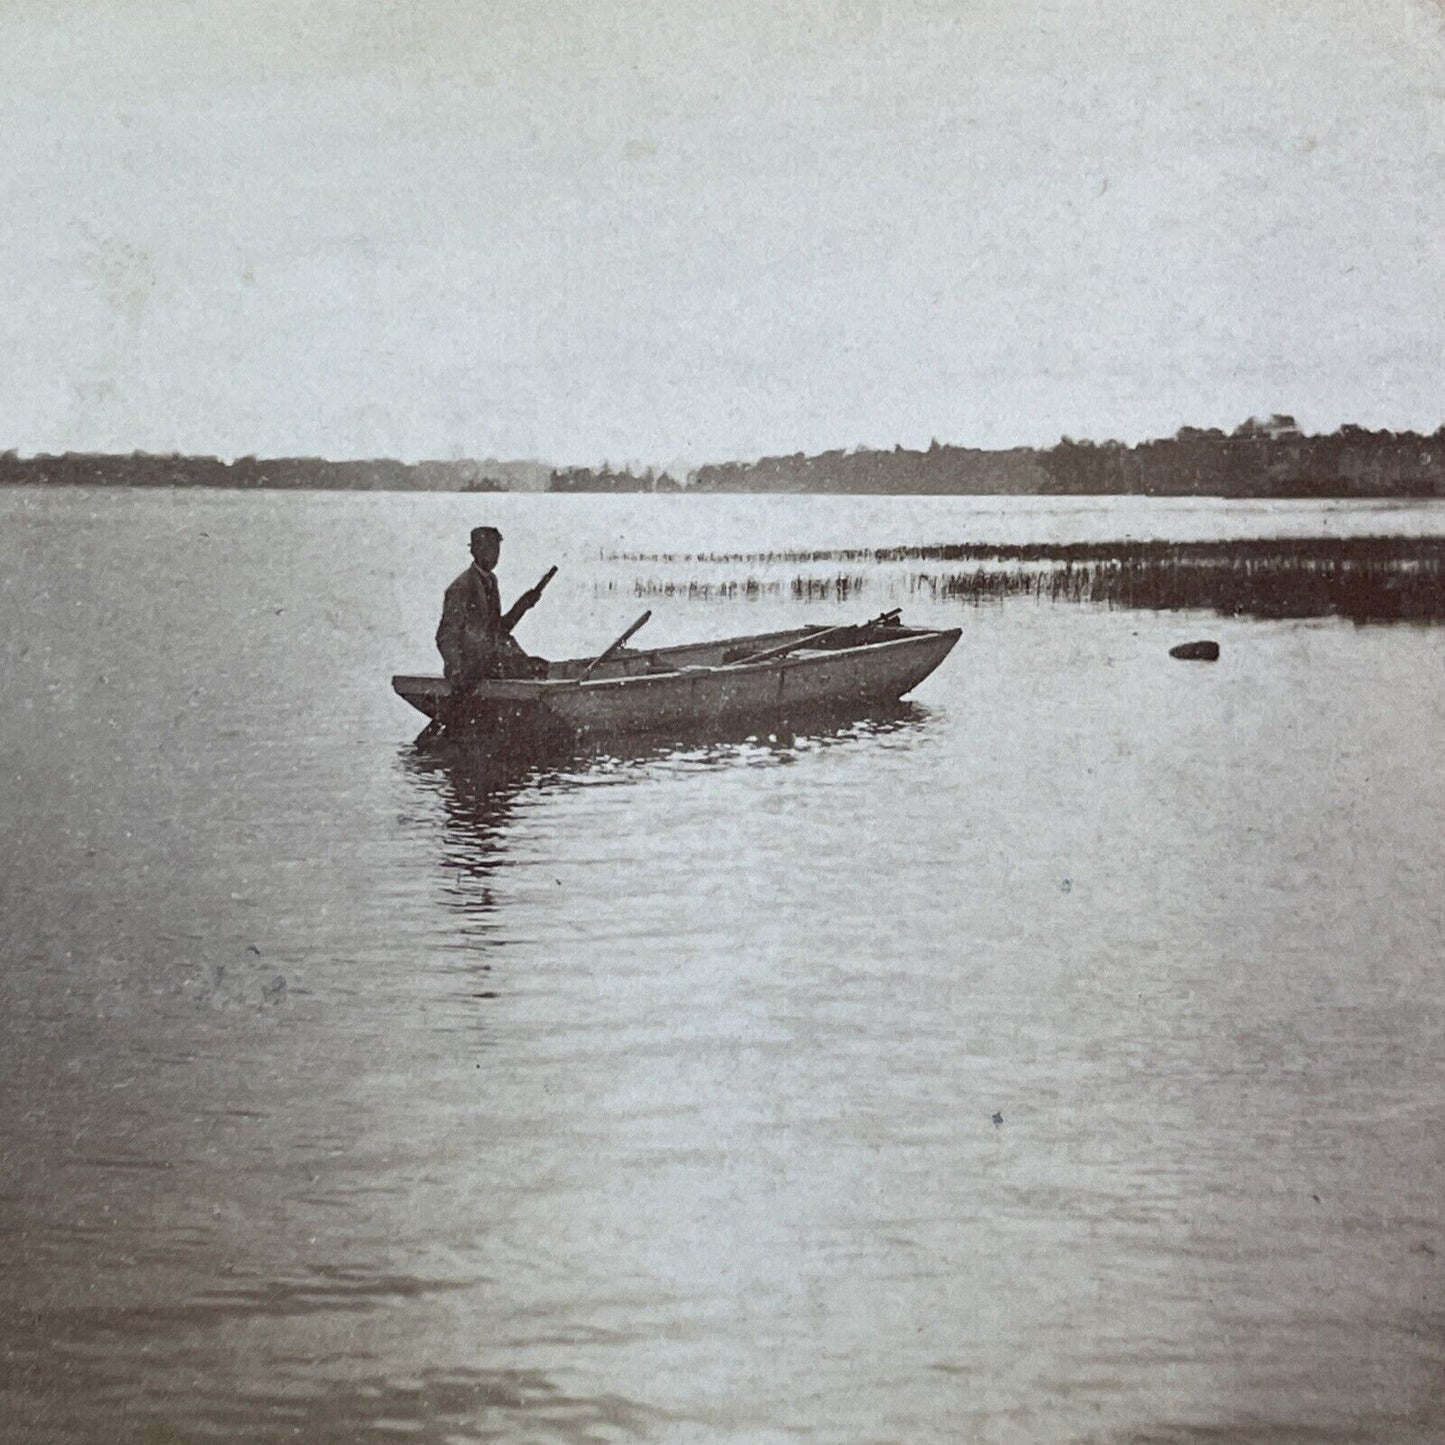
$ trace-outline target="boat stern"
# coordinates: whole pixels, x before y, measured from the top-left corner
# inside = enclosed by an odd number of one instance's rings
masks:
[[[444,678],[435,676],[401,674],[392,676],[392,689],[406,702],[427,717],[436,720],[444,705],[451,696],[451,686]]]

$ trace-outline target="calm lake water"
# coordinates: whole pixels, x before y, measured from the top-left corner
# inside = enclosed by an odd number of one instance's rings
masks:
[[[963,626],[960,647],[899,716],[815,735],[734,740],[499,777],[411,753],[420,719],[389,693],[391,671],[430,670],[441,587],[465,564],[465,529],[491,519],[508,535],[500,571],[507,600],[555,561],[563,570],[518,635],[550,657],[596,652],[634,617],[650,568],[612,553],[1003,540],[1445,532],[1441,508],[1063,500],[17,493],[0,494],[0,817],[0,1434],[5,1440],[1084,1442],[1438,1441],[1445,1432],[1444,634],[1439,628],[1235,620],[1018,601],[980,608],[931,601],[893,568],[846,608],[790,599],[652,602],[654,644],[905,608],[905,621]],[[1168,646],[1201,635],[1222,642],[1218,665],[1173,663]]]

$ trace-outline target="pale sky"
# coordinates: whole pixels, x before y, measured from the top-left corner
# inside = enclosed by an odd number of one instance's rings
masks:
[[[1436,0],[744,0],[549,4],[544,0],[2,0],[0,114],[0,448],[521,457],[567,462],[704,460],[855,445],[1052,443],[1060,434],[1131,439],[1285,410],[1311,430],[1344,422],[1432,429],[1445,420],[1445,11]]]

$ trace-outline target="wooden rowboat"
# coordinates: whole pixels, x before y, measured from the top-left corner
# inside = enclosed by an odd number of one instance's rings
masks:
[[[835,628],[803,628],[644,651],[615,646],[600,658],[551,662],[545,678],[483,681],[458,698],[443,677],[399,674],[391,679],[395,693],[433,721],[422,737],[483,737],[503,744],[527,741],[570,742],[622,734],[692,732],[753,719],[792,723],[812,714],[862,714],[870,708],[897,702],[935,670],[956,644],[961,631],[906,627],[893,612],[864,625]]]

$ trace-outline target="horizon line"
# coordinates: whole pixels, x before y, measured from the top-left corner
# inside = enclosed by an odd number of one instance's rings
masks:
[[[1019,443],[1006,446],[981,446],[932,438],[928,447],[863,443],[825,448],[814,453],[800,448],[686,463],[685,477],[704,467],[752,465],[769,459],[908,452],[924,457],[934,450],[960,450],[991,454],[1051,451],[1063,445],[1134,448],[1167,441],[1192,440],[1318,440],[1352,431],[1362,436],[1428,439],[1445,433],[1445,421],[1431,431],[1374,427],[1343,421],[1331,431],[1303,431],[1286,412],[1262,416],[1252,415],[1232,430],[1183,423],[1172,434],[1145,436],[1132,441],[1114,437],[1096,438],[1065,433],[1049,444]],[[340,456],[306,452],[232,453],[171,450],[158,451],[138,446],[127,451],[96,449],[34,450],[15,446],[0,450],[0,457],[21,460],[110,457],[214,461],[230,467],[242,462],[304,461],[334,465],[389,463],[404,466],[519,466],[547,468],[558,472],[606,469],[627,474],[638,468],[662,475],[681,465],[681,456],[663,464],[631,458],[615,463],[609,458],[588,462],[559,462],[540,456],[475,456],[356,454]]]

